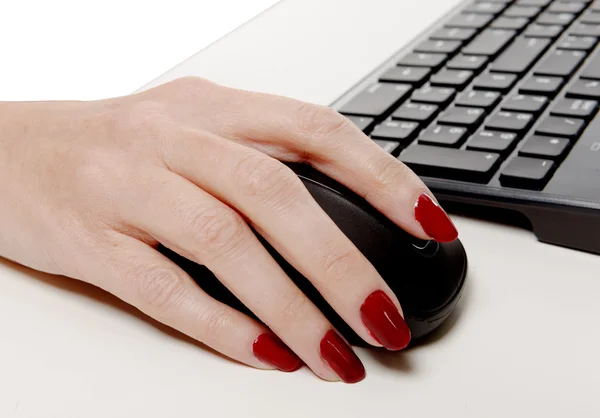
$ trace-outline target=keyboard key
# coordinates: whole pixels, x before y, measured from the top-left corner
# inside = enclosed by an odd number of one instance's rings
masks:
[[[562,49],[573,50],[577,50],[588,51],[595,47],[597,40],[595,37],[583,36],[568,36],[563,39],[557,44],[557,48]]]
[[[549,137],[533,135],[526,139],[518,154],[522,156],[537,158],[545,158],[555,160],[559,160],[564,157],[569,147],[570,143],[567,138]]]
[[[378,117],[384,114],[405,99],[409,94],[412,86],[404,84],[375,83],[353,98],[340,109],[340,113],[367,116]]]
[[[537,66],[533,72],[538,75],[543,75],[563,77],[570,77],[583,60],[586,54],[581,51],[577,51],[555,50],[544,58]]]
[[[548,102],[548,98],[543,96],[535,96],[518,94],[514,94],[507,98],[501,106],[502,110],[514,112],[520,112],[538,114],[544,109]]]
[[[454,98],[455,94],[455,90],[451,88],[445,88],[425,86],[415,91],[411,97],[412,101],[416,102],[436,104],[442,106],[447,104]]]
[[[535,190],[542,190],[550,178],[555,168],[554,163],[550,160],[544,160],[518,156],[513,158],[502,171],[499,178],[501,185],[507,187],[521,188]]]
[[[586,7],[585,3],[581,2],[571,1],[554,1],[547,10],[553,13],[571,13],[578,14]]]
[[[414,171],[417,175],[421,176],[460,180],[479,183],[486,183],[490,180],[497,168],[500,162],[500,155],[494,153],[421,145],[413,145],[402,152],[398,158]]]
[[[580,119],[550,116],[546,116],[540,123],[535,130],[536,134],[550,136],[557,136],[569,138],[574,140],[578,138],[584,128],[584,121]]]
[[[435,53],[452,54],[461,47],[462,43],[458,41],[431,40],[426,40],[414,48],[414,52],[419,53]]]
[[[397,66],[391,68],[381,75],[379,80],[381,81],[411,84],[418,86],[422,85],[427,79],[432,69],[425,67],[415,67]]]
[[[600,12],[597,12],[591,11],[587,13],[586,13],[581,17],[580,21],[584,23],[593,24],[600,24]]]
[[[457,55],[449,61],[445,66],[450,69],[463,70],[471,70],[477,72],[483,68],[486,64],[488,60],[488,57],[484,56]]]
[[[570,29],[569,34],[577,36],[585,36],[600,37],[600,25],[587,24],[581,23],[575,23]]]
[[[494,21],[490,26],[492,28],[497,29],[520,30],[524,27],[529,23],[529,19],[525,18],[515,18],[503,17],[501,16]]]
[[[527,71],[531,66],[547,48],[551,41],[550,39],[536,38],[529,38],[519,37],[505,50],[491,66],[491,71],[521,74]]]
[[[479,29],[485,26],[493,19],[493,15],[485,14],[468,13],[464,13],[456,16],[447,23],[446,22],[445,27],[454,28],[468,28]]]
[[[487,2],[478,2],[480,3],[475,3],[465,9],[465,12],[472,13],[492,14],[494,15],[500,13],[505,8],[505,4],[501,3]]]
[[[383,140],[394,140],[403,146],[407,146],[417,136],[419,124],[417,122],[399,121],[386,121],[375,127],[370,136],[374,139]]]
[[[447,58],[447,54],[438,54],[416,53],[410,53],[402,58],[398,63],[399,66],[406,66],[429,67],[435,69],[441,67]]]
[[[467,136],[467,129],[463,127],[434,125],[423,131],[419,137],[418,144],[422,144],[451,147],[458,147],[463,143]]]
[[[476,91],[472,90],[467,92],[462,93],[455,101],[455,105],[459,106],[474,107],[480,107],[488,109],[494,107],[500,99],[500,93],[496,92],[484,91]]]
[[[545,12],[540,15],[535,22],[541,25],[560,25],[565,26],[570,24],[575,19],[575,15],[570,13],[560,13],[558,14]]]
[[[594,48],[598,40],[596,37],[588,36],[574,36],[571,35],[564,37],[558,42],[556,46],[558,49],[575,50],[588,51]]]
[[[517,32],[513,30],[491,29],[487,29],[482,32],[466,46],[462,49],[462,53],[469,55],[476,55],[495,56],[512,40],[516,33]]]
[[[499,91],[504,93],[508,91],[512,87],[516,80],[516,76],[511,74],[499,74],[485,73],[476,78],[474,82],[474,89],[481,90],[490,90]]]
[[[587,80],[579,79],[568,88],[567,93],[567,97],[590,99],[600,99],[600,81],[592,80]]]
[[[538,7],[532,6],[527,6],[515,5],[510,7],[504,11],[503,15],[509,17],[516,17],[533,18],[542,10]]]
[[[497,111],[485,124],[486,129],[491,130],[505,131],[521,133],[527,131],[533,122],[534,118],[533,114],[502,111]]]
[[[562,32],[564,28],[558,25],[542,25],[534,23],[534,24],[529,25],[524,34],[525,37],[548,38],[554,39],[558,37]]]
[[[436,40],[440,40],[457,41],[465,42],[469,40],[476,34],[476,30],[472,29],[450,28],[441,28],[432,35],[431,34],[430,39]]]
[[[493,131],[483,130],[472,137],[467,143],[466,148],[470,150],[484,151],[498,153],[504,155],[508,154],[513,149],[517,142],[518,136],[516,133],[508,132]]]
[[[392,115],[392,119],[399,119],[403,120],[416,121],[421,123],[426,124],[432,120],[435,116],[438,110],[438,106],[430,104],[422,104],[409,102],[404,104],[395,111]]]
[[[585,119],[589,119],[594,116],[598,108],[598,102],[593,100],[571,99],[561,99],[555,103],[550,113],[550,114],[554,116],[577,117]]]
[[[456,107],[456,106],[448,109],[439,116],[437,122],[442,125],[452,125],[465,126],[469,128],[473,128],[480,124],[485,114],[485,110],[480,108]]]
[[[600,80],[600,54],[596,54],[586,63],[580,75],[583,79],[593,79]]]
[[[544,7],[546,6],[554,0],[517,0],[515,4],[522,6],[529,6]]]
[[[345,116],[349,119],[362,131],[364,132],[368,132],[371,128],[373,126],[374,120],[373,118],[367,117],[353,116],[349,115],[351,116]]]
[[[560,89],[563,86],[564,82],[563,78],[540,76],[531,76],[524,81],[519,88],[519,92],[522,94],[543,95],[553,97]]]
[[[400,143],[395,141],[381,140],[373,140],[374,142],[387,152],[395,156],[397,156],[398,155],[401,148]]]
[[[466,70],[456,70],[442,69],[441,71],[431,77],[430,84],[434,86],[448,87],[452,87],[460,90],[466,86],[471,80],[473,76],[473,72]]]

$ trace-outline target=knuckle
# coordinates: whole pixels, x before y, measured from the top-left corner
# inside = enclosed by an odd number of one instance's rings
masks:
[[[296,119],[296,123],[301,132],[306,133],[317,139],[326,139],[340,132],[346,132],[351,128],[351,124],[350,120],[331,108],[313,104],[307,103],[301,105],[297,113]]]
[[[233,322],[233,319],[226,309],[222,308],[220,309],[212,309],[204,313],[200,319],[202,330],[202,339],[205,343],[210,342],[218,341],[222,339],[223,332],[227,330]]]
[[[378,187],[373,188],[375,189],[386,190],[397,189],[399,185],[405,184],[407,180],[411,178],[412,174],[408,168],[396,159],[390,158],[386,155],[385,158],[380,158],[374,166],[375,178],[374,184]]]
[[[185,293],[185,279],[174,271],[167,268],[146,268],[136,279],[138,293],[142,303],[147,307],[155,314],[164,317],[179,303]]]
[[[282,297],[281,305],[279,315],[279,321],[283,324],[297,323],[307,316],[308,310],[310,307],[309,301],[305,295],[299,291],[296,290],[287,294]]]
[[[326,252],[322,260],[322,266],[324,273],[324,279],[328,287],[334,287],[343,281],[345,281],[350,277],[352,277],[352,272],[357,270],[360,259],[360,255],[357,249],[340,249]]]
[[[255,154],[243,158],[237,163],[234,169],[234,179],[244,194],[257,200],[259,204],[274,206],[284,206],[293,201],[292,197],[300,192],[301,182],[297,177],[288,167],[269,157],[259,154]]]
[[[199,210],[192,210],[188,215],[184,215],[184,220],[183,225],[191,230],[202,252],[215,255],[230,252],[242,239],[245,225],[243,220],[231,210],[224,208],[212,207]]]

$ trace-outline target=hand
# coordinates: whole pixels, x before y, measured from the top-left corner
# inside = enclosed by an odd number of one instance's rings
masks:
[[[200,341],[227,356],[256,368],[292,371],[304,363],[323,379],[357,382],[366,375],[362,363],[316,307],[294,286],[251,231],[250,225],[314,285],[337,312],[366,342],[392,350],[403,349],[411,339],[397,299],[376,271],[316,203],[295,174],[280,161],[305,162],[355,191],[404,230],[418,237],[446,241],[456,239],[456,229],[417,176],[396,159],[386,153],[345,118],[330,109],[281,97],[229,89],[198,78],[183,78],[131,96],[91,102],[0,103],[0,230],[0,255],[37,270],[86,281],[116,295],[148,315]],[[155,249],[160,244],[210,269],[266,326],[210,298],[177,266]]]

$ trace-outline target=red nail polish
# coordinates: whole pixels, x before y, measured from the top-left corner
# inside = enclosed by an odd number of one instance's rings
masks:
[[[365,376],[365,370],[363,365],[352,349],[334,330],[329,330],[321,340],[320,347],[321,358],[332,368],[344,383],[356,383],[362,380]]]
[[[256,357],[263,362],[285,372],[291,372],[297,370],[301,365],[301,360],[278,338],[274,334],[268,333],[263,333],[257,337],[253,344],[253,352]]]
[[[360,309],[362,321],[369,330],[374,338],[388,350],[400,350],[404,348],[409,344],[411,337],[410,330],[392,301],[383,291],[377,290],[367,297]]]
[[[438,242],[449,242],[453,241],[458,237],[458,233],[453,223],[446,213],[431,197],[426,194],[421,194],[417,200],[414,211],[416,220],[419,222],[425,233]]]

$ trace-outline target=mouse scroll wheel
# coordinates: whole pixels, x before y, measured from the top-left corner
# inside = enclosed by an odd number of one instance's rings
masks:
[[[439,243],[433,240],[420,240],[412,244],[414,249],[421,255],[427,257],[432,257],[436,254],[439,249]]]

